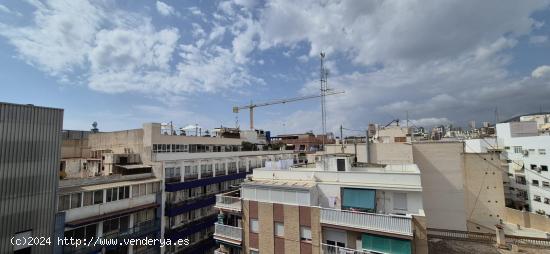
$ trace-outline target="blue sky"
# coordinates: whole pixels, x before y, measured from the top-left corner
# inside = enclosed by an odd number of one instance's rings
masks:
[[[351,129],[362,129],[370,122],[385,123],[394,118],[404,119],[407,111],[416,125],[446,124],[463,125],[469,120],[494,121],[494,111],[497,106],[501,120],[516,114],[538,111],[541,106],[550,112],[550,16],[549,1],[303,1],[297,2],[284,0],[264,1],[244,0],[222,1],[61,1],[0,1],[0,101],[65,108],[64,127],[70,129],[89,129],[92,122],[97,121],[101,130],[116,130],[141,127],[141,123],[174,121],[179,126],[197,123],[207,128],[235,125],[235,116],[231,111],[232,106],[275,99],[318,93],[319,52],[325,50],[330,71],[329,86],[347,93],[329,98],[328,129],[335,132],[340,123]],[[278,132],[300,132],[320,129],[319,99],[258,109],[255,114],[256,126]],[[241,126],[248,127],[248,114],[244,112],[238,115]]]

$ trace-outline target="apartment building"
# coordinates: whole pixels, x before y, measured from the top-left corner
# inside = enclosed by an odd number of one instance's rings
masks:
[[[212,237],[216,215],[213,208],[216,194],[236,189],[240,182],[257,167],[266,167],[276,168],[282,166],[292,165],[294,158],[292,151],[242,151],[242,143],[249,139],[242,139],[237,135],[233,137],[189,136],[179,135],[174,131],[163,131],[161,123],[146,123],[139,129],[110,132],[90,133],[86,135],[86,142],[88,149],[64,149],[69,152],[80,151],[89,151],[89,156],[83,153],[82,158],[64,158],[65,164],[61,166],[67,177],[111,176],[118,175],[122,177],[139,174],[149,174],[161,180],[158,217],[160,226],[160,238],[176,241],[180,239],[189,239],[189,244],[181,246],[170,246],[159,249],[164,253],[200,253],[213,251],[215,245]],[[130,254],[136,250],[128,249]]]
[[[147,237],[151,239],[160,239],[161,199],[161,180],[157,178],[151,173],[138,173],[123,175],[115,174],[107,176],[103,176],[79,178],[69,178],[60,180],[59,185],[57,208],[58,216],[63,220],[63,226],[56,235],[61,237],[79,239],[91,239],[116,240],[118,245],[106,244],[103,240],[89,246],[85,245],[61,245],[60,253],[160,253],[159,246],[139,245],[125,245],[123,241],[127,239],[143,239]]]
[[[524,209],[538,214],[550,216],[550,174],[548,170],[550,166],[550,136],[541,133],[539,127],[539,123],[532,121],[525,122],[513,122],[497,124],[497,138],[498,148],[502,149],[504,154],[508,161],[508,173],[510,185],[509,188],[511,192],[511,206],[517,209]]]
[[[308,160],[308,155],[313,155],[318,151],[323,150],[323,145],[334,144],[335,140],[331,134],[327,135],[316,135],[311,132],[300,134],[288,134],[278,135],[270,139],[273,144],[278,144],[284,147],[284,149],[294,151],[297,155],[297,163],[307,163],[309,159]]]
[[[59,134],[62,128],[63,120],[63,110],[59,109],[6,103],[0,103],[0,253],[53,253],[53,246],[33,246],[22,244],[15,246],[11,244],[10,239],[21,239],[31,237],[46,237],[54,235],[56,193],[61,142]]]
[[[313,168],[295,166],[284,170],[256,169],[250,181],[244,182],[239,190],[216,196],[216,207],[220,212],[216,225],[214,237],[220,245],[215,253],[368,253],[372,252],[387,253],[427,253],[425,239],[416,234],[418,225],[422,225],[424,217],[420,171],[415,164],[383,165],[354,163],[353,154],[333,154],[326,157],[327,166],[319,165]]]

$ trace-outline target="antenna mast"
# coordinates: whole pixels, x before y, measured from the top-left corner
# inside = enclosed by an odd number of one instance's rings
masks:
[[[320,80],[321,102],[322,124],[322,130],[323,136],[322,140],[323,150],[322,158],[323,164],[323,168],[326,172],[327,169],[326,160],[326,150],[325,146],[327,134],[326,133],[326,113],[327,115],[326,108],[326,93],[328,89],[327,83],[328,71],[325,67],[324,64],[325,53],[321,51],[320,56]]]

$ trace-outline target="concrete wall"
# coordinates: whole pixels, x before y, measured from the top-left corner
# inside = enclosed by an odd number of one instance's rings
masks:
[[[466,230],[466,215],[463,164],[462,154],[464,151],[462,142],[419,142],[413,144],[412,150],[413,150],[414,161],[421,170],[421,175],[423,191],[423,205],[427,220],[427,227],[445,229],[462,230]]]
[[[539,230],[546,232],[550,232],[550,220],[547,216],[531,213],[526,211],[522,211],[510,208],[505,208],[505,221],[513,224],[517,224],[523,227],[531,228]]]
[[[505,202],[502,175],[502,171],[506,170],[505,161],[500,160],[498,153],[471,153],[469,154],[464,154],[465,184],[466,211],[467,219],[486,227],[491,228],[505,217]]]
[[[61,152],[61,158],[89,158],[91,155],[90,150],[88,146],[88,139],[86,138],[84,139],[80,139],[64,140],[62,141]]]
[[[47,237],[54,236],[54,231],[56,204],[56,194],[59,178],[60,154],[61,142],[60,138],[63,122],[63,110],[24,105],[0,103],[0,253],[13,253],[14,247],[9,241],[17,232],[30,231],[32,237]],[[52,246],[32,246],[32,253],[52,253]]]
[[[402,164],[413,163],[412,145],[405,143],[374,143],[370,145],[370,157],[372,163],[391,164]]]
[[[465,144],[465,152],[468,153],[486,153],[488,148],[489,149],[496,148],[497,146],[496,142],[496,138],[492,137],[488,137],[490,138],[472,139],[464,140]]]

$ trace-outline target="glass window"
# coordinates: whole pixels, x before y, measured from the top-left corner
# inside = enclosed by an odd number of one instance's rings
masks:
[[[259,231],[259,227],[258,220],[256,219],[250,219],[250,228],[251,232],[256,233],[260,232]]]
[[[82,205],[87,206],[93,205],[93,192],[85,192],[84,195],[84,204]]]
[[[103,203],[103,190],[96,190],[98,191],[94,191],[94,204],[99,204]]]
[[[146,194],[146,184],[140,184],[140,186],[139,190],[140,196],[142,196]]]
[[[109,188],[111,189],[107,189],[106,198],[107,199],[106,202],[118,201],[118,188]]]
[[[306,226],[301,226],[300,229],[300,239],[304,241],[311,241],[312,237],[311,236],[311,228]]]
[[[135,184],[137,185],[132,185],[132,197],[138,197],[139,195],[139,185]]]
[[[522,153],[523,151],[521,146],[514,146],[514,153]]]
[[[544,149],[538,149],[539,154],[541,155],[545,155],[546,154],[546,150]]]
[[[82,193],[75,193],[71,194],[71,209],[81,207],[82,195]]]
[[[284,224],[279,222],[275,222],[274,225],[274,232],[275,230],[274,234],[275,236],[284,237]]]
[[[124,199],[124,187],[119,187],[118,190],[118,195],[119,199]]]
[[[63,195],[59,197],[58,204],[58,211],[62,211],[67,210],[70,208],[70,196],[68,193],[67,195]]]

